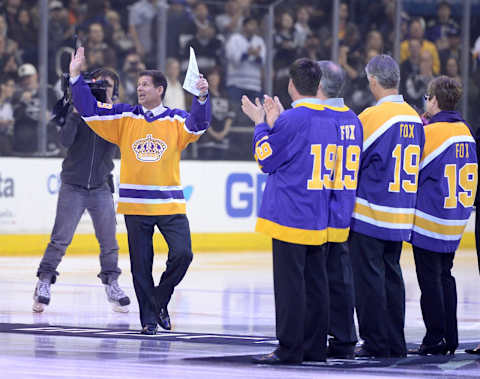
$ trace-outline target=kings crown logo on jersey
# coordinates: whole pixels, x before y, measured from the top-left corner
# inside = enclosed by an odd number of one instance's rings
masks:
[[[151,134],[148,134],[145,139],[140,139],[134,142],[132,146],[138,160],[144,162],[155,162],[160,160],[163,154],[166,150],[167,146],[165,142],[157,138],[153,138]]]

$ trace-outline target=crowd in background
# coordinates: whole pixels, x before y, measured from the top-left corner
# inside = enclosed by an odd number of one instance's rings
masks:
[[[268,0],[229,0],[225,1],[169,0],[167,11],[167,60],[165,72],[168,83],[164,104],[172,108],[188,109],[191,99],[182,88],[183,79],[188,63],[190,46],[194,48],[200,71],[209,79],[212,104],[212,125],[194,149],[186,152],[185,158],[214,159],[252,159],[250,144],[253,129],[244,128],[251,123],[240,112],[240,97],[245,94],[252,98],[263,95],[266,57],[266,19]],[[62,95],[60,74],[67,71],[75,35],[86,49],[87,71],[106,66],[113,68],[120,76],[119,102],[136,103],[136,76],[143,68],[157,68],[157,5],[166,0],[49,0],[48,58],[48,110]],[[0,156],[29,156],[37,153],[40,100],[39,93],[38,60],[39,10],[37,0],[2,0],[0,7]],[[421,114],[424,110],[424,96],[428,83],[435,77],[442,74],[461,80],[461,27],[448,2],[438,1],[436,12],[424,17],[403,11],[401,26],[401,94]],[[357,113],[374,103],[364,69],[366,63],[374,56],[382,53],[393,54],[394,36],[395,0],[352,0],[341,2],[339,12],[339,62],[349,77],[343,92],[346,104]],[[332,0],[303,1],[285,0],[275,10],[273,90],[286,107],[291,103],[287,92],[288,67],[296,58],[307,57],[317,60],[331,59]],[[476,24],[472,22],[471,67],[468,100],[471,105],[468,121],[476,129],[479,109],[474,104],[480,88],[480,39]],[[64,150],[56,137],[56,125],[51,121],[48,126],[48,156],[62,156]]]

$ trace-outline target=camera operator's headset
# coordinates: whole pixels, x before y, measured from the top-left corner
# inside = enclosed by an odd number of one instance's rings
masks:
[[[119,86],[120,82],[118,74],[114,71],[110,69],[106,68],[97,68],[90,73],[90,77],[96,79],[103,76],[103,77],[107,76],[113,78],[114,84],[112,99],[113,100],[117,99],[119,95]]]

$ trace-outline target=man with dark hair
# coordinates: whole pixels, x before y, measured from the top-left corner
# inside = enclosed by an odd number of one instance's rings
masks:
[[[420,304],[426,329],[426,333],[419,348],[409,351],[420,355],[454,353],[458,345],[458,332],[456,312],[457,302],[456,283],[451,271],[455,254],[472,211],[478,182],[478,168],[475,141],[469,128],[459,113],[455,109],[462,95],[462,85],[450,77],[442,76],[430,82],[425,98],[427,115],[430,119],[428,124],[424,126],[425,136],[425,147],[421,158],[413,232],[411,237],[418,281],[421,292]]]
[[[202,77],[196,82],[201,96],[193,99],[191,115],[180,109],[170,109],[163,106],[162,101],[167,85],[165,76],[158,70],[147,70],[140,73],[137,89],[139,105],[119,104],[106,104],[96,101],[80,74],[80,69],[85,60],[83,48],[79,48],[71,60],[70,67],[73,101],[88,126],[105,139],[118,145],[121,151],[121,167],[118,212],[124,214],[128,234],[131,268],[135,291],[139,305],[142,334],[154,335],[157,331],[157,323],[163,328],[169,330],[171,325],[167,307],[175,287],[183,278],[193,257],[185,200],[180,181],[180,155],[189,143],[196,141],[208,128],[211,115],[211,109],[208,97],[208,82]],[[153,260],[153,237],[155,225],[160,230],[169,248],[166,269],[162,275],[158,286],[154,287],[152,272]]]
[[[335,156],[343,142],[338,132],[337,121],[327,107],[321,105],[316,97],[322,74],[320,67],[315,61],[303,58],[291,64],[288,91],[293,101],[293,108],[282,112],[273,99],[266,97],[264,108],[257,99],[254,105],[245,95],[242,99],[242,109],[256,125],[253,142],[254,153],[262,171],[269,174],[255,231],[265,233],[272,238],[274,288],[276,319],[276,334],[280,345],[273,353],[256,358],[253,362],[266,364],[297,363],[304,361],[325,361],[327,356],[327,340],[329,304],[328,281],[326,269],[327,252],[325,243],[329,241],[346,241],[349,228],[329,228],[328,219],[331,191],[336,186],[343,187],[344,182],[356,180],[355,174],[335,175]]]
[[[363,126],[364,138],[356,201],[352,219],[349,240],[354,276],[356,307],[360,336],[365,342],[356,355],[364,357],[403,357],[407,354],[404,333],[405,311],[405,289],[399,260],[402,248],[402,241],[408,241],[411,235],[416,198],[419,164],[424,142],[423,126],[419,114],[398,95],[400,72],[397,62],[388,55],[378,55],[370,60],[365,69],[369,83],[369,87],[377,102],[374,106],[367,108],[359,116]]]
[[[327,243],[327,272],[329,285],[330,305],[330,313],[328,349],[328,357],[344,359],[354,359],[354,347],[358,341],[354,321],[354,288],[352,267],[347,240],[348,233]],[[339,97],[345,82],[346,75],[343,69],[337,64],[331,61],[319,61],[318,63],[322,71],[322,76],[318,90],[317,97],[326,109],[338,122],[338,133],[342,142],[337,149],[338,170],[343,173],[347,173],[357,179],[360,160],[360,156],[363,140],[363,131],[358,117],[344,103],[343,98]],[[333,229],[346,230],[350,224],[354,205],[357,186],[357,180],[353,180],[349,185],[334,186],[329,207],[329,227]]]
[[[101,138],[88,128],[75,109],[71,109],[66,116],[65,123],[61,128],[59,132],[61,144],[68,149],[67,154],[62,164],[61,179],[61,186],[58,197],[55,221],[50,240],[37,270],[38,281],[35,289],[33,311],[42,313],[51,300],[51,284],[55,283],[58,275],[57,269],[67,249],[70,244],[83,213],[87,210],[92,219],[96,237],[100,246],[100,259],[101,271],[98,275],[104,285],[108,301],[112,303],[113,310],[119,312],[128,312],[129,298],[118,285],[118,278],[121,272],[118,266],[118,244],[116,238],[116,219],[112,191],[114,193],[112,171],[114,166],[113,161],[117,148],[115,145]],[[106,103],[113,104],[114,84],[118,79],[112,71],[105,70],[96,72],[96,79],[105,80],[108,84],[106,91]]]

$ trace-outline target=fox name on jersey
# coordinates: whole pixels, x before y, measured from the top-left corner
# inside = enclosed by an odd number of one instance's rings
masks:
[[[121,161],[118,212],[124,214],[147,215],[158,215],[186,213],[185,201],[181,184],[179,163],[182,150],[190,143],[196,141],[208,127],[210,119],[210,100],[201,103],[194,97],[190,114],[182,110],[165,108],[161,105],[149,111],[139,105],[119,104],[104,104],[96,101],[81,75],[72,86],[72,93],[74,104],[87,124],[102,138],[119,146],[121,153]]]
[[[404,101],[402,95],[391,95],[379,100],[377,104],[364,110],[359,116],[364,132],[364,139],[356,202],[352,217],[351,230],[379,239],[397,241],[409,241],[413,225],[420,159],[424,144],[424,134],[422,121],[416,111]]]
[[[458,113],[453,111],[442,111],[433,116],[431,122],[424,127],[425,133],[425,146],[420,163],[419,183],[411,244],[431,251],[452,253],[458,248],[462,235],[471,213],[476,193],[478,177],[476,148],[475,141],[468,127]]]
[[[363,129],[360,121],[356,114],[345,105],[342,98],[329,98],[322,102],[325,108],[324,112],[329,116],[337,120],[337,139],[336,162],[334,172],[333,188],[331,190],[329,205],[328,228],[327,242],[343,242],[347,240],[349,232],[352,214],[354,208],[358,181],[358,173],[360,166],[361,153],[363,141]],[[327,157],[324,163],[328,165],[329,157]]]

